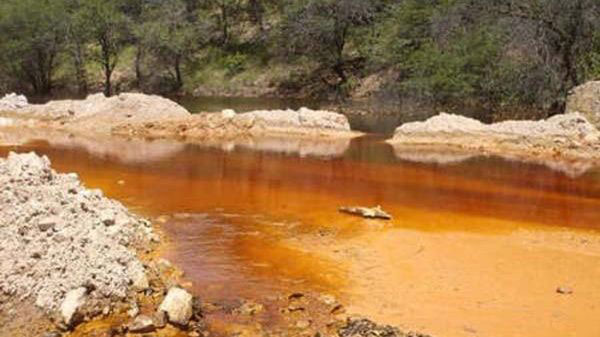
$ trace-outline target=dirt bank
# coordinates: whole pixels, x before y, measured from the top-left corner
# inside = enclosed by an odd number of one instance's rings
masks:
[[[405,124],[396,129],[394,136],[388,142],[398,148],[409,146],[420,146],[444,148],[464,150],[472,152],[503,155],[507,155],[516,158],[540,158],[573,161],[581,160],[586,161],[600,162],[600,132],[581,115],[577,113],[557,115],[545,120],[537,121],[509,121],[491,124],[485,124],[473,119],[461,116],[442,113],[423,122],[415,122]]]
[[[351,131],[346,117],[337,113],[325,111],[318,111],[302,108],[297,111],[291,110],[272,110],[256,111],[239,114],[232,110],[225,110],[221,113],[204,113],[193,115],[173,101],[157,96],[129,93],[107,98],[100,94],[90,95],[84,100],[75,100],[53,101],[43,105],[27,104],[23,97],[10,95],[0,101],[0,108],[3,118],[0,122],[0,126],[39,128],[60,130],[78,134],[117,135],[130,137],[180,139],[199,142],[218,139],[233,139],[276,136],[280,137],[303,138],[350,139],[361,134]]]

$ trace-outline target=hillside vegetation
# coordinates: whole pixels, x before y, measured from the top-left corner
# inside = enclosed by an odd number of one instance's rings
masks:
[[[102,90],[107,95],[127,90],[161,93],[182,93],[202,95],[283,96],[337,99],[368,97],[373,101],[398,105],[410,103],[446,107],[482,106],[500,119],[503,111],[525,111],[523,117],[538,117],[562,110],[568,90],[583,82],[600,76],[600,1],[589,0],[283,0],[3,0],[0,7],[0,91],[17,91],[37,95],[49,95],[64,92],[85,93]]]

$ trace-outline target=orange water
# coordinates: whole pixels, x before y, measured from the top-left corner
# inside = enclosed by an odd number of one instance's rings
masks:
[[[125,160],[118,155],[119,149],[98,154],[88,147],[50,145],[42,141],[16,149],[20,151],[34,150],[49,156],[58,171],[78,172],[87,186],[100,189],[143,215],[154,217],[166,214],[172,216],[163,227],[173,243],[166,253],[167,257],[184,269],[196,292],[208,300],[229,300],[239,298],[264,298],[278,292],[311,289],[337,294],[351,302],[356,298],[368,301],[368,287],[385,287],[382,297],[393,293],[408,274],[403,274],[379,284],[377,279],[364,283],[352,268],[364,265],[364,269],[395,266],[399,256],[419,252],[418,242],[433,243],[443,234],[445,246],[427,262],[438,261],[455,251],[462,256],[477,255],[477,251],[448,250],[449,243],[463,242],[464,235],[475,235],[484,240],[476,244],[490,248],[485,258],[506,252],[509,247],[498,240],[508,233],[531,229],[552,231],[559,228],[599,229],[600,208],[600,173],[593,170],[574,179],[539,165],[518,163],[495,158],[477,158],[449,165],[413,163],[396,159],[391,147],[373,137],[353,140],[347,151],[331,158],[301,157],[297,155],[237,149],[231,152],[187,144],[164,156]],[[393,323],[407,322],[409,326],[437,331],[448,326],[435,327],[437,311],[420,312],[414,317],[406,313],[390,316],[383,315],[375,302],[356,306]],[[337,213],[337,208],[344,205],[380,205],[395,217],[389,222],[366,220]],[[371,242],[364,251],[376,249],[363,258],[360,252],[336,258],[336,254],[357,242]],[[485,261],[458,263],[468,273]],[[480,324],[494,326],[495,322],[483,317]],[[433,288],[418,294],[437,296]],[[332,240],[330,253],[323,253],[327,248],[326,240]],[[590,267],[600,267],[594,260],[586,260]],[[145,151],[152,152],[153,143],[147,143]],[[509,336],[514,334],[509,330],[500,330]],[[447,336],[461,336],[461,332],[454,332]],[[472,282],[458,278],[456,282]],[[377,251],[379,244],[385,252]]]

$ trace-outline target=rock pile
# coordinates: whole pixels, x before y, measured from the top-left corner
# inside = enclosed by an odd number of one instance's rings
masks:
[[[68,100],[52,101],[44,105],[28,104],[25,97],[12,94],[0,101],[0,110],[4,116],[12,118],[11,126],[15,121],[30,128],[62,130],[77,134],[94,134],[134,136],[160,138],[219,139],[230,139],[248,136],[290,136],[307,135],[332,136],[336,138],[351,138],[360,134],[351,132],[349,121],[344,115],[333,112],[302,108],[298,110],[261,110],[238,114],[229,108],[219,113],[204,113],[193,115],[176,103],[168,99],[158,96],[133,93],[124,93],[117,96],[107,98],[102,94],[89,95],[85,100]]]
[[[386,325],[379,325],[367,319],[358,317],[352,317],[347,319],[346,324],[338,330],[338,336],[343,337],[371,337],[375,336],[382,337],[430,337],[432,336],[414,332],[405,333],[394,327]]]
[[[0,111],[16,111],[28,106],[28,102],[26,97],[22,95],[18,95],[14,93],[6,95],[0,99]]]
[[[151,120],[160,120],[166,118],[175,118],[189,116],[189,112],[171,100],[158,96],[133,93],[125,93],[117,96],[106,97],[102,94],[94,94],[89,96],[84,100],[70,100],[52,101],[43,105],[30,105],[18,111],[21,115],[38,120],[56,121],[61,126],[72,131],[100,133],[109,134],[111,128],[115,125],[126,122],[136,123]]]
[[[10,153],[7,159],[0,159],[0,312],[19,302],[30,299],[40,308],[49,313],[60,311],[65,323],[69,323],[80,305],[88,299],[124,298],[131,289],[143,289],[148,287],[148,281],[144,267],[133,250],[156,238],[148,222],[129,213],[122,204],[104,197],[101,191],[86,189],[80,182],[76,174],[60,174],[51,169],[49,159],[32,153],[26,154]]]
[[[566,109],[566,113],[579,113],[584,116],[587,120],[597,128],[600,129],[600,81],[591,81],[573,89],[567,100]]]
[[[485,124],[473,119],[462,116],[443,113],[422,122],[416,122],[404,124],[398,128],[389,143],[396,146],[411,145],[430,145],[445,146],[501,154],[548,157],[562,157],[578,159],[600,159],[600,132],[580,114],[576,113],[557,115],[542,121],[508,121],[492,124]]]
[[[357,136],[361,133],[352,132],[347,118],[343,115],[338,113],[302,108],[298,110],[263,110],[237,114],[231,110],[226,110],[221,113],[204,113],[191,116],[187,118],[167,119],[153,122],[139,123],[127,123],[115,126],[112,130],[113,134],[146,138],[173,138],[177,139],[210,141],[228,139],[267,137],[309,136],[313,138],[349,139]]]

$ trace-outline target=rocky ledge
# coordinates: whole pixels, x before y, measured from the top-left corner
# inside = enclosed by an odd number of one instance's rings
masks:
[[[513,157],[529,158],[533,157],[572,160],[581,160],[600,161],[600,132],[585,117],[578,113],[563,114],[539,121],[508,121],[492,124],[485,124],[473,119],[462,116],[443,113],[422,122],[415,122],[405,124],[396,129],[394,136],[388,142],[398,148],[415,145],[445,147],[501,155],[509,155]]]
[[[313,110],[302,108],[298,110],[263,110],[237,114],[232,110],[225,110],[220,113],[205,113],[193,115],[186,118],[176,118],[144,123],[124,123],[113,128],[113,134],[124,136],[134,136],[148,138],[172,138],[190,141],[207,141],[241,139],[249,139],[261,137],[300,137],[342,139],[349,139],[360,135],[360,133],[351,131],[349,123],[345,116],[334,112]]]
[[[158,96],[130,93],[126,93],[107,98],[100,94],[90,95],[84,100],[73,100],[53,101],[42,105],[28,104],[25,97],[12,94],[0,99],[0,112],[4,118],[0,122],[0,126],[28,126],[34,128],[49,128],[83,134],[113,134],[131,137],[162,138],[197,140],[233,139],[242,137],[273,136],[293,137],[304,136],[334,138],[351,138],[361,134],[350,131],[349,122],[345,116],[334,112],[311,110],[303,107],[297,111],[291,110],[265,110],[238,114],[231,110],[225,110],[220,113],[210,113],[192,114],[171,100]]]

